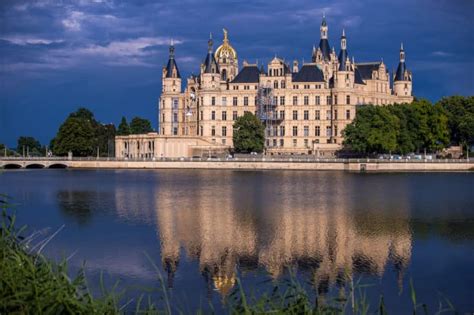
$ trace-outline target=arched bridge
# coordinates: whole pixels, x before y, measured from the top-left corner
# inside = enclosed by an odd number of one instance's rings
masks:
[[[18,169],[22,168],[31,169],[54,168],[68,168],[70,165],[70,161],[64,158],[0,158],[0,168],[9,169]]]

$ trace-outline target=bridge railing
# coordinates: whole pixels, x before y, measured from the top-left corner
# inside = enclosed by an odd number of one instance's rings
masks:
[[[181,161],[192,162],[255,162],[292,163],[398,163],[470,163],[474,163],[474,159],[398,159],[383,159],[361,158],[323,158],[312,156],[253,156],[243,157],[239,156],[234,158],[226,157],[177,157],[173,158],[167,157],[141,158],[134,158],[96,157],[74,157],[70,159],[63,157],[0,157],[0,161],[7,162],[59,162],[66,163],[72,161],[115,161],[138,162],[177,162]]]

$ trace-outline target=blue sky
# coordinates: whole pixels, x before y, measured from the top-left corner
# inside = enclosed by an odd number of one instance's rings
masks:
[[[141,0],[131,1],[99,0],[1,0],[0,5],[0,142],[14,147],[20,135],[36,136],[45,145],[54,136],[60,124],[70,112],[81,106],[91,109],[101,122],[118,124],[122,115],[129,119],[135,116],[147,117],[156,128],[157,102],[161,88],[161,68],[167,62],[168,46],[171,37],[175,41],[177,62],[183,77],[199,72],[199,65],[206,56],[208,33],[213,32],[217,47],[222,37],[222,27],[228,28],[231,42],[238,52],[240,61],[265,63],[276,54],[288,60],[310,61],[312,45],[318,43],[321,17],[325,11],[329,27],[330,44],[338,49],[342,27],[346,30],[349,54],[358,62],[384,60],[390,69],[397,68],[399,44],[404,42],[408,66],[414,73],[414,95],[435,101],[446,94],[474,95],[474,1],[470,0],[325,1],[289,0],[257,1],[159,1]]]

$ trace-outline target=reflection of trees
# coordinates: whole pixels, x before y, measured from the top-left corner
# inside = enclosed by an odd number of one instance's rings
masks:
[[[175,187],[163,185],[155,192],[157,221],[163,264],[169,275],[170,286],[179,261],[180,248],[183,247],[189,258],[199,261],[200,269],[209,289],[213,288],[226,295],[234,285],[236,269],[254,270],[262,266],[273,277],[278,278],[286,266],[293,266],[305,273],[309,272],[320,293],[327,292],[332,284],[342,283],[347,275],[354,272],[382,275],[388,262],[392,263],[401,276],[411,256],[411,237],[409,225],[404,210],[397,210],[397,216],[388,216],[383,212],[374,212],[366,216],[350,209],[352,205],[343,174],[333,173],[322,182],[309,181],[306,173],[270,174],[258,174],[258,185],[253,181],[247,184],[238,175],[228,178],[213,174],[211,182],[207,176],[193,178],[192,190],[184,190]],[[403,208],[403,202],[397,205]]]
[[[105,210],[100,207],[101,204],[105,204],[102,199],[107,197],[105,193],[101,193],[96,191],[87,191],[65,190],[61,190],[57,192],[57,199],[61,212],[68,217],[74,219],[80,226],[88,223],[96,212]],[[110,194],[108,194],[110,198]]]

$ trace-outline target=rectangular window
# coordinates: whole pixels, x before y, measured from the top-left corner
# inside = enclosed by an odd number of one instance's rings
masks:
[[[238,98],[237,97],[233,97],[233,106],[237,106],[238,104]]]
[[[309,120],[309,112],[310,111],[306,110],[304,112],[304,120]]]
[[[331,110],[327,110],[326,113],[326,120],[331,120],[332,119],[331,115],[332,117],[331,112]]]
[[[335,110],[334,111],[334,120],[337,120],[338,118],[338,113],[337,109]]]
[[[215,111],[212,111],[211,114],[211,120],[215,120]]]
[[[297,139],[293,139],[293,147],[296,147],[297,145]]]
[[[304,136],[307,137],[309,136],[309,126],[304,126]]]
[[[200,120],[204,120],[203,111],[200,111]]]
[[[226,97],[222,97],[222,106],[227,106],[227,98]]]
[[[331,126],[327,126],[326,129],[326,135],[327,137],[331,137],[332,135],[332,133]]]
[[[215,105],[215,98],[214,95],[211,99],[211,105]]]
[[[225,121],[227,120],[227,112],[226,111],[222,111],[222,120]]]
[[[292,132],[293,130],[293,136],[298,136],[298,127],[297,126],[293,126]]]
[[[200,126],[200,135],[203,136],[203,126]]]
[[[346,98],[346,104],[349,105],[350,105],[350,95],[347,95]]]
[[[275,96],[273,98],[273,105],[276,105],[274,106],[278,105],[278,98],[279,97]]]
[[[277,139],[273,139],[272,143],[273,141],[273,146],[276,147],[277,145]]]
[[[293,96],[293,105],[298,105],[298,97],[297,96]]]
[[[284,110],[280,110],[280,117],[279,118],[283,120],[285,119],[285,111]]]
[[[211,129],[211,135],[214,136],[215,136],[215,126],[212,126]]]
[[[237,111],[233,111],[233,119],[234,121],[237,120],[238,116],[238,112]]]
[[[285,105],[285,96],[280,96],[280,105]]]
[[[304,96],[304,105],[309,105],[309,96]]]
[[[331,95],[330,97],[329,94],[326,98],[326,101],[327,105],[331,105],[332,103]]]
[[[315,120],[320,120],[320,110],[316,110],[315,113]]]
[[[178,122],[178,113],[174,112],[173,115],[173,121],[174,123]]]
[[[248,98],[246,95],[244,98],[244,106],[248,106]]]
[[[334,126],[334,136],[337,136],[338,134],[338,126],[336,126],[338,125]]]
[[[337,105],[338,104],[338,100],[337,95],[334,95],[334,105]]]
[[[315,136],[319,137],[320,135],[320,126],[315,126]]]
[[[316,96],[315,99],[315,103],[316,105],[320,105],[320,96]]]
[[[173,98],[172,105],[173,109],[178,109],[178,103],[179,105],[178,100],[177,98]]]
[[[178,133],[178,129],[179,128],[175,127],[173,129],[173,135],[177,135]]]
[[[346,110],[346,119],[348,120],[352,119],[349,117],[351,117],[350,112],[350,110]]]
[[[285,126],[280,126],[280,136],[285,136]]]
[[[227,128],[228,127],[224,126],[222,128],[222,135],[223,137],[227,136]]]
[[[304,144],[305,148],[308,148],[309,147],[308,143],[308,139],[304,139]]]
[[[280,147],[284,147],[284,139],[280,139]]]
[[[297,120],[298,118],[298,113],[295,109],[293,112],[293,120]]]

